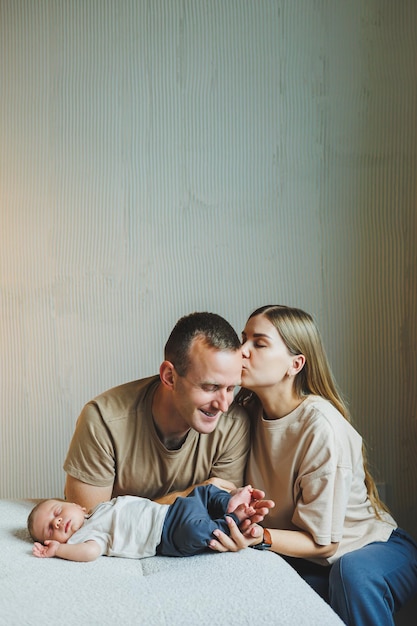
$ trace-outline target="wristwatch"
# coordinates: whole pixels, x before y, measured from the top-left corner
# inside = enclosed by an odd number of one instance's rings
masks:
[[[268,529],[264,527],[263,539],[261,543],[254,545],[250,546],[254,549],[259,550],[268,550],[270,549],[272,545],[272,541],[270,533]]]

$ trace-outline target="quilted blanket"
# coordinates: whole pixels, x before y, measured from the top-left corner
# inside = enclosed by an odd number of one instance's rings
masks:
[[[27,500],[0,500],[0,625],[38,626],[123,625],[169,626],[173,625],[226,626],[235,625],[340,626],[342,622],[330,608],[295,572],[285,561],[276,554],[248,549],[237,553],[211,553],[185,558],[153,557],[141,560],[101,557],[92,563],[77,563],[56,559],[38,559],[31,554],[32,543],[26,529],[26,518],[35,502]]]

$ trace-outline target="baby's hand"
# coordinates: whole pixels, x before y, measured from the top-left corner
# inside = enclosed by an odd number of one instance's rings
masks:
[[[50,558],[55,556],[57,551],[60,544],[58,541],[52,540],[46,540],[44,545],[38,542],[35,542],[32,551],[33,555],[40,558]]]

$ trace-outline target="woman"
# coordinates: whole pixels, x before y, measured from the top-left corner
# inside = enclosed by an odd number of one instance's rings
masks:
[[[399,528],[379,498],[375,484],[367,468],[361,437],[350,423],[347,409],[334,381],[319,333],[310,315],[298,309],[277,305],[259,308],[250,316],[243,333],[243,355],[242,388],[237,397],[250,413],[253,426],[252,447],[245,480],[260,487],[277,504],[263,524],[269,524],[262,541],[254,527],[242,534],[231,521],[231,537],[216,532],[217,540],[211,546],[220,551],[237,550],[257,543],[285,557],[290,563],[330,604],[347,625],[376,626],[394,624],[393,614],[417,592],[417,545],[409,535]]]

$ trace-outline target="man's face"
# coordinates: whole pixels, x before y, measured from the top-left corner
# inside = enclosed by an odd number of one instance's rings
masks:
[[[211,433],[215,428],[222,413],[226,412],[233,400],[234,389],[241,383],[242,357],[241,351],[222,351],[209,347],[200,339],[195,339],[190,348],[190,363],[186,375],[182,377],[174,370],[173,400],[178,414],[183,421],[183,429],[186,430],[191,427],[200,433]]]

